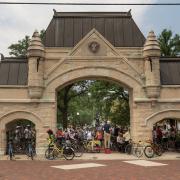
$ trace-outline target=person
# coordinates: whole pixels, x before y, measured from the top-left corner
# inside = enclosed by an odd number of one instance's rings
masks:
[[[55,136],[52,130],[50,128],[48,131],[47,129],[48,137],[49,138],[47,138],[49,142],[49,147],[53,146],[53,145],[55,142]]]
[[[125,148],[128,143],[129,145],[129,141],[131,138],[130,137],[130,133],[128,128],[124,134],[123,135],[125,144],[124,142],[124,144]]]
[[[114,136],[117,137],[118,137],[119,131],[120,130],[119,126],[115,125]]]
[[[104,146],[106,150],[108,148],[109,150],[110,146],[110,142],[111,134],[111,130],[110,121],[107,121],[105,124],[103,130],[104,128]]]
[[[163,147],[166,151],[168,148],[168,133],[166,125],[164,125],[162,132],[162,139]]]
[[[160,127],[161,126],[157,126],[156,132],[157,134],[157,143],[160,144],[162,143],[162,131]]]
[[[91,130],[89,128],[87,131],[87,140],[89,141],[93,139]]]
[[[170,140],[174,142],[175,142],[176,136],[176,130],[174,126],[172,125],[171,124],[170,133]]]
[[[95,138],[100,141],[100,145],[102,148],[102,142],[103,138],[102,131],[101,130],[97,130]]]
[[[157,143],[157,137],[156,126],[153,126],[153,132],[152,130],[153,138],[153,142],[156,143]]]
[[[57,143],[60,147],[61,146],[64,140],[64,135],[63,131],[61,127],[59,127],[56,133],[56,137]]]
[[[15,141],[16,143],[20,142],[21,133],[20,132],[20,126],[16,126],[15,133]]]
[[[125,150],[124,146],[125,142],[124,140],[125,140],[122,133],[119,133],[117,137],[117,144],[118,150],[124,152],[124,148]]]
[[[31,126],[29,125],[28,124],[25,128],[24,133],[25,143],[27,146],[28,142],[31,142],[32,141],[32,137],[33,135],[31,130]]]

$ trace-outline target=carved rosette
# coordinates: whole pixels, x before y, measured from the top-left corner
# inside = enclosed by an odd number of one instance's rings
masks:
[[[100,48],[100,44],[98,42],[94,41],[93,41],[89,43],[88,46],[89,50],[93,53],[97,53],[98,52]]]

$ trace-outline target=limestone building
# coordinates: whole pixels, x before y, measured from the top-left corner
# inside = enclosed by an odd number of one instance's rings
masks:
[[[160,56],[160,49],[154,32],[150,31],[146,39],[140,31],[129,12],[109,13],[68,13],[54,12],[54,16],[46,30],[45,36],[42,43],[38,32],[34,32],[28,50],[27,58],[5,58],[1,60],[0,67],[0,151],[2,155],[5,151],[6,145],[6,133],[8,124],[19,119],[24,119],[29,120],[35,124],[37,134],[36,141],[36,147],[38,153],[42,152],[46,142],[46,131],[50,128],[55,130],[56,126],[56,91],[70,83],[80,80],[92,78],[97,79],[101,79],[115,82],[128,89],[130,98],[130,117],[131,135],[134,140],[150,139],[151,135],[153,124],[165,118],[180,118],[180,58],[164,58]]]

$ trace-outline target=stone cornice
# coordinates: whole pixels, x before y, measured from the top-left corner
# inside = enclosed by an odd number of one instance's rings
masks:
[[[0,103],[54,103],[57,102],[53,99],[0,99]]]
[[[136,103],[145,103],[150,102],[148,103],[153,102],[155,102],[153,101],[160,103],[180,103],[180,99],[171,99],[173,98],[165,99],[156,99],[142,98],[135,98],[134,101]]]
[[[27,89],[29,87],[26,85],[0,85],[0,89],[1,88],[7,89],[5,88],[10,89],[17,89],[15,88],[20,89]]]

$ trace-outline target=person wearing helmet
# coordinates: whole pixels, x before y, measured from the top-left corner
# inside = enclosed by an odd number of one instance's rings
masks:
[[[47,138],[49,142],[49,147],[53,145],[55,141],[55,136],[52,130],[51,129],[47,130],[47,132],[49,137]]]
[[[64,135],[64,133],[61,127],[59,127],[56,133],[56,135],[57,143],[60,147],[65,140]]]

